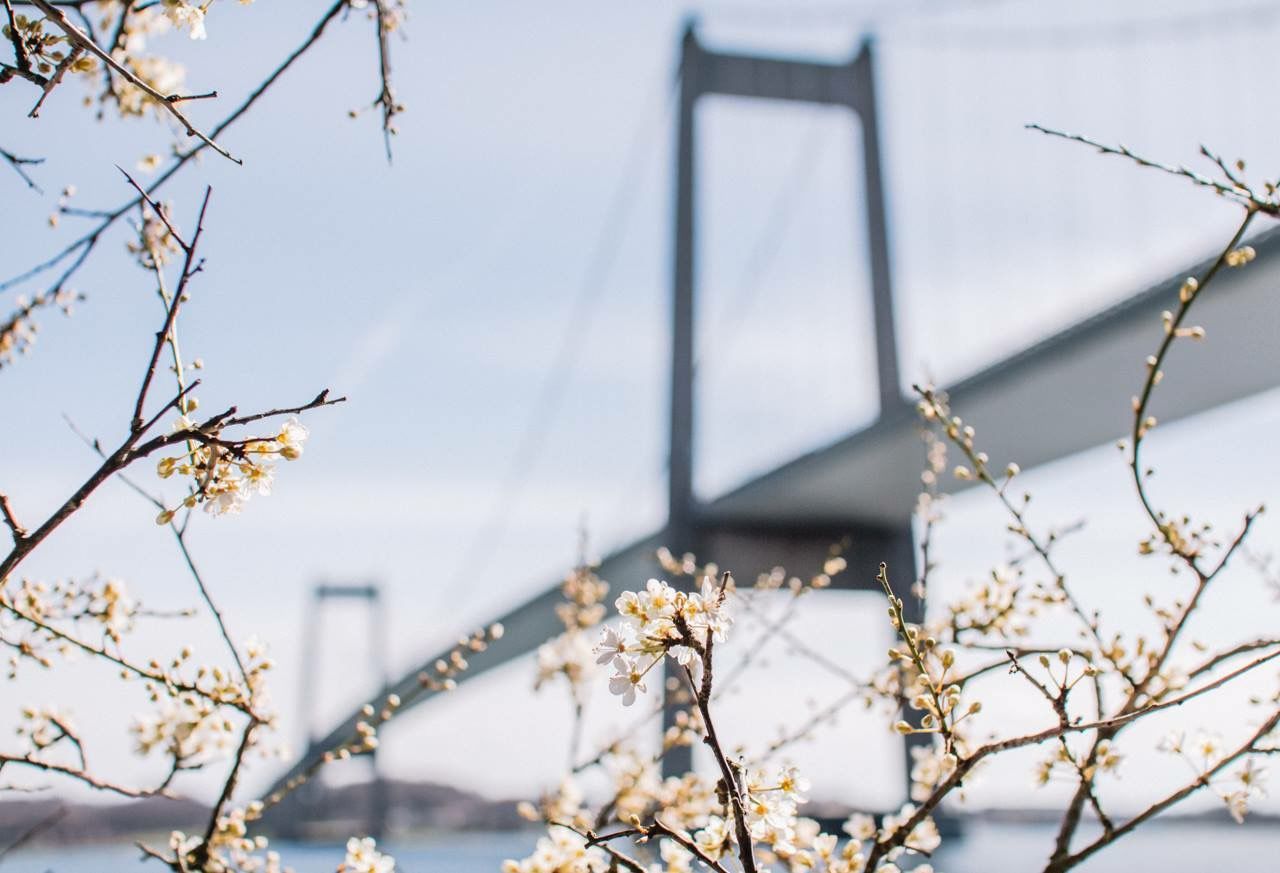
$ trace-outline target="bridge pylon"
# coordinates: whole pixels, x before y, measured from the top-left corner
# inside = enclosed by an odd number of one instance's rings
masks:
[[[368,619],[367,662],[375,672],[378,695],[385,698],[389,680],[388,636],[381,588],[375,583],[358,584],[322,582],[313,586],[308,606],[303,612],[302,640],[303,646],[299,701],[299,722],[306,733],[306,758],[315,758],[331,748],[317,732],[320,693],[325,684],[322,680],[323,624],[325,608],[331,601],[353,602],[365,605]],[[308,826],[327,819],[331,812],[324,802],[329,793],[320,781],[316,779],[303,785],[287,800],[285,813],[274,817],[277,830],[285,837],[306,837]],[[360,753],[359,757],[368,761],[371,773],[369,782],[364,833],[379,839],[383,837],[389,810],[387,784],[378,766],[377,747]],[[345,667],[339,675],[338,688],[347,689],[355,678]]]
[[[679,72],[679,111],[677,124],[672,291],[670,430],[668,465],[668,517],[663,540],[674,554],[692,553],[702,562],[714,562],[746,580],[783,562],[791,569],[821,568],[833,543],[846,540],[852,543],[849,569],[838,577],[833,588],[880,591],[875,573],[881,561],[889,563],[907,621],[921,622],[925,604],[910,591],[915,580],[915,550],[910,516],[890,524],[865,518],[787,517],[768,524],[709,511],[694,491],[696,300],[697,296],[696,109],[701,98],[714,95],[843,107],[860,126],[865,216],[880,417],[899,417],[907,404],[901,390],[878,121],[873,42],[868,38],[845,64],[717,52],[702,46],[692,21],[683,34]],[[663,686],[666,697],[664,729],[673,725],[678,713],[689,706],[688,693],[669,661]],[[663,760],[664,775],[679,775],[692,767],[692,749],[686,746],[670,749]],[[927,739],[926,734],[906,737],[905,763],[909,781],[911,744]],[[919,717],[908,710],[904,718]]]

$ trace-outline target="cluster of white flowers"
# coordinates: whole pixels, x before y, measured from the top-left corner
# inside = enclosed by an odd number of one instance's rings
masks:
[[[69,713],[52,706],[24,706],[21,712],[21,720],[15,733],[27,740],[30,752],[34,753],[46,749],[65,738],[74,736],[75,728]]]
[[[887,861],[876,867],[876,873],[896,873],[899,869],[895,862],[905,856],[914,853],[931,854],[941,845],[941,836],[932,818],[926,816],[914,827],[899,846],[889,852]],[[903,806],[896,815],[886,815],[877,831],[870,816],[854,814],[845,824],[845,831],[855,840],[882,842],[894,836],[915,816],[917,808],[909,803]],[[932,865],[922,864],[910,868],[916,873],[934,873]]]
[[[137,79],[145,83],[159,94],[173,94],[182,92],[186,77],[186,70],[183,65],[167,58],[147,55],[131,55],[122,62]],[[112,77],[112,96],[122,116],[142,117],[149,111],[155,114],[158,119],[167,115],[146,91],[122,77]]]
[[[116,34],[113,45],[101,45],[104,52],[109,52],[113,61],[164,96],[180,94],[185,77],[184,67],[167,58],[147,53],[149,41],[173,30],[184,32],[194,41],[207,38],[206,19],[213,0],[162,0],[158,2],[124,4],[116,0],[100,0],[91,7],[101,12],[98,21],[102,32]],[[21,43],[27,59],[35,71],[57,83],[62,77],[63,70],[89,78],[98,76],[99,62],[94,53],[74,49],[66,32],[47,19],[17,15],[11,17],[17,33],[10,37],[11,25],[3,25],[5,41],[17,40]],[[103,103],[114,102],[121,116],[140,116],[151,110],[159,117],[167,114],[154,98],[125,77],[112,75],[107,90],[101,97]],[[397,23],[404,15],[400,13],[392,19]],[[238,0],[243,6],[254,0]],[[92,98],[85,98],[85,104],[92,104]]]
[[[1,602],[12,606],[18,613],[36,622],[63,621],[96,626],[104,637],[118,644],[124,635],[132,629],[140,606],[130,597],[124,582],[118,579],[93,576],[86,581],[64,580],[50,584],[39,580],[22,579],[15,587],[0,594]],[[57,641],[60,649],[66,647],[65,641]]]
[[[1265,769],[1257,764],[1251,757],[1234,773],[1235,787],[1228,791],[1220,791],[1220,797],[1234,820],[1238,823],[1243,823],[1249,810],[1249,804],[1252,799],[1265,797],[1267,793],[1264,781]]]
[[[605,851],[597,846],[588,847],[586,838],[568,828],[554,827],[549,830],[548,835],[539,839],[533,853],[527,858],[520,860],[505,860],[502,866],[502,873],[603,873],[610,868],[610,861]]]
[[[233,749],[239,736],[236,726],[221,708],[204,697],[193,692],[181,692],[162,703],[156,713],[137,715],[132,727],[136,750],[141,755],[147,755],[158,749],[173,757],[176,761],[206,763],[223,757]]]
[[[382,25],[387,32],[392,32],[403,26],[408,16],[405,0],[385,0],[381,5]],[[359,10],[369,8],[369,0],[348,0],[348,5],[353,9]]]
[[[591,642],[580,632],[565,632],[539,647],[537,651],[537,675],[534,688],[538,688],[558,676],[565,676],[571,687],[575,687],[591,676],[595,669],[594,652]]]
[[[51,292],[44,292],[33,297],[19,295],[14,299],[15,308],[8,320],[0,324],[0,368],[12,363],[17,355],[26,354],[37,340],[38,325],[33,316],[37,310],[48,307],[58,307],[67,315],[72,314],[72,305],[81,298],[78,293],[66,288]]]
[[[207,38],[205,22],[206,5],[198,5],[190,3],[185,0],[163,0],[162,6],[165,14],[169,21],[177,28],[181,30],[188,30],[191,40],[198,40]]]
[[[279,853],[268,849],[269,841],[265,836],[248,836],[247,822],[260,812],[259,804],[251,804],[249,810],[236,808],[219,817],[207,845],[201,836],[175,831],[170,836],[169,847],[174,859],[181,859],[180,869],[196,869],[188,866],[200,852],[205,856],[199,868],[214,873],[293,873],[292,869],[283,865]]]
[[[1183,731],[1174,731],[1167,734],[1158,744],[1158,750],[1181,758],[1193,772],[1203,779],[1208,780],[1211,773],[1223,759],[1224,753],[1221,737],[1213,733],[1201,732],[1191,741]],[[1265,780],[1266,770],[1251,758],[1247,758],[1228,780],[1229,787],[1225,788],[1215,782],[1215,789],[1233,819],[1240,824],[1248,814],[1251,799],[1266,797]]]
[[[565,632],[540,646],[537,653],[537,675],[535,681],[535,690],[558,676],[563,676],[568,683],[575,701],[580,702],[582,685],[592,677],[596,669],[592,647],[586,632],[599,624],[605,613],[604,599],[608,591],[608,584],[598,577],[591,566],[584,562],[567,576],[562,586],[565,602],[557,605],[557,615],[565,626]]]
[[[272,717],[267,713],[266,675],[275,667],[263,646],[252,639],[245,646],[243,682],[221,666],[201,665],[191,671],[192,650],[186,646],[167,667],[154,661],[149,665],[150,675],[158,677],[146,683],[147,693],[158,708],[153,713],[136,716],[132,728],[137,752],[143,756],[160,749],[185,766],[198,766],[223,757],[236,745],[241,729],[233,722],[231,707],[255,712],[260,720],[268,723]]]
[[[836,834],[824,833],[816,820],[800,816],[797,808],[806,801],[810,783],[792,767],[783,767],[770,778],[761,770],[752,771],[746,778],[745,808],[750,836],[766,863],[777,861],[792,873],[819,871],[823,873],[864,873],[867,869],[867,844],[871,841],[889,839],[916,812],[912,805],[904,806],[896,816],[887,816],[879,829],[870,815],[854,814],[844,825],[847,840]],[[912,831],[901,846],[889,851],[883,861],[877,864],[875,873],[897,873],[895,862],[909,853],[932,853],[941,842],[932,819],[925,817]],[[709,815],[703,826],[691,835],[693,842],[709,857],[718,860],[729,854],[735,841],[733,822],[719,815]],[[923,873],[931,873],[932,868],[926,865],[912,868]]]
[[[610,664],[615,672],[609,683],[610,691],[621,696],[625,706],[634,703],[637,692],[645,692],[644,676],[668,655],[681,665],[694,669],[699,651],[706,640],[723,641],[732,622],[725,607],[725,590],[705,576],[699,592],[691,593],[677,590],[663,580],[649,579],[644,590],[638,592],[626,591],[617,600],[615,605],[623,620],[621,628],[606,627],[595,649],[598,664]]]
[[[338,873],[393,873],[395,866],[395,859],[377,850],[375,840],[370,837],[348,839],[346,847],[346,856],[344,862],[337,869]]]
[[[140,607],[128,594],[123,581],[96,577],[86,581],[66,580],[52,583],[24,578],[0,584],[0,628],[9,644],[9,677],[15,678],[24,659],[45,668],[53,666],[55,657],[67,657],[84,651],[72,638],[51,626],[55,622],[69,629],[78,627],[89,632],[88,639],[95,637],[118,646],[124,635],[132,629]]]
[[[143,210],[141,219],[135,222],[133,226],[135,237],[126,243],[126,250],[137,259],[140,266],[148,270],[156,270],[169,264],[183,249],[170,221],[163,220],[152,208],[148,207]],[[166,218],[172,210],[167,204],[163,204],[159,207],[164,210]]]
[[[953,774],[958,764],[958,758],[954,752],[943,752],[940,742],[927,746],[921,745],[913,746],[910,751],[912,758],[910,798],[915,801],[923,801],[929,797],[937,787]]]
[[[589,873],[614,868],[620,860],[600,830],[607,820],[628,827],[616,836],[639,835],[631,861],[654,873],[685,873],[700,868],[699,856],[732,868],[745,839],[761,865],[778,865],[790,873],[868,873],[872,842],[894,841],[893,849],[876,849],[875,873],[898,873],[896,863],[908,854],[932,852],[940,843],[937,830],[929,816],[921,816],[906,836],[896,833],[916,816],[910,804],[878,826],[869,815],[851,818],[848,837],[824,833],[816,820],[799,815],[811,784],[790,764],[766,771],[742,761],[727,765],[733,778],[712,779],[693,772],[658,779],[659,756],[637,754],[616,741],[596,761],[610,778],[610,791],[602,812],[594,812],[583,805],[583,793],[572,779],[564,780],[557,791],[543,797],[539,805],[522,804],[525,818],[546,820],[551,829],[530,858],[505,863],[504,873],[551,873],[556,870]],[[692,671],[710,668],[713,644],[724,640],[731,621],[725,610],[726,585],[716,586],[706,573],[697,593],[684,592],[654,578],[642,590],[624,592],[615,603],[622,620],[620,628],[606,627],[595,649],[598,663],[614,667],[610,689],[629,705],[644,688],[644,676],[668,657]],[[917,756],[915,778],[922,783],[944,780],[956,767],[955,755],[930,752]],[[710,697],[702,690],[696,707],[685,714],[683,733],[710,737],[702,718]],[[774,574],[762,583],[766,591],[776,589]],[[913,868],[930,873],[927,865]]]
[[[252,494],[270,495],[275,470],[269,460],[278,456],[291,461],[300,457],[309,432],[305,426],[292,417],[284,423],[274,438],[249,440],[233,449],[220,444],[212,444],[193,439],[189,441],[185,455],[161,458],[156,467],[160,477],[166,479],[176,474],[188,478],[191,490],[180,505],[191,509],[201,503],[210,514],[236,514]],[[199,426],[184,414],[174,423],[174,433],[197,432]],[[177,509],[164,509],[157,517],[157,524],[168,524],[175,516]]]
[[[67,61],[72,71],[87,73],[97,68],[93,57],[81,55],[69,62],[68,40],[63,33],[45,31],[45,19],[10,13],[8,20],[13,23],[6,23],[0,28],[5,40],[21,44],[27,60],[35,71],[47,76],[54,75],[58,67]]]
[[[955,633],[981,635],[989,638],[1010,641],[1025,637],[1029,632],[1028,620],[1037,616],[1039,607],[1022,584],[1022,568],[1001,565],[992,569],[984,581],[971,587],[959,598],[948,605],[948,624],[952,625]]]

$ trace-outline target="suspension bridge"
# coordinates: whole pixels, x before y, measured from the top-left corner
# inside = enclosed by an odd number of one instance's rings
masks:
[[[821,567],[834,541],[850,541],[849,566],[833,587],[876,591],[875,567],[887,561],[912,622],[922,618],[925,605],[907,592],[916,564],[912,517],[923,459],[914,405],[903,389],[881,145],[876,43],[868,41],[844,64],[757,56],[709,49],[691,26],[681,39],[676,130],[666,525],[603,558],[600,577],[631,586],[659,573],[654,557],[660,546],[715,562],[747,580],[780,564],[801,574]],[[697,251],[697,105],[713,95],[842,108],[861,138],[859,207],[864,213],[879,413],[872,423],[795,457],[711,500],[695,494]],[[1120,302],[944,387],[955,409],[981,432],[983,446],[997,466],[1015,460],[1026,470],[1123,437],[1131,396],[1143,375],[1143,361],[1161,338],[1161,311],[1173,307],[1183,278],[1202,268],[1190,263],[1183,270],[1124,295]],[[1232,353],[1209,359],[1202,346],[1176,343],[1164,371],[1178,389],[1158,394],[1152,410],[1162,422],[1183,418],[1269,390],[1280,382],[1280,345],[1273,341],[1280,314],[1280,235],[1271,232],[1253,240],[1260,262],[1249,270],[1227,272],[1197,306],[1196,317],[1218,348]],[[483,651],[468,655],[469,668],[457,677],[461,683],[528,654],[563,629],[556,608],[562,597],[559,582],[494,619],[506,632]],[[315,764],[325,751],[349,741],[363,715],[358,709],[314,737],[307,750],[277,781],[277,788]],[[449,651],[433,653],[385,685],[407,709],[430,703],[440,695],[418,678]],[[679,772],[690,765],[688,749],[669,754],[665,766]],[[364,590],[355,593],[373,603],[377,596]],[[941,482],[945,491],[965,483]]]

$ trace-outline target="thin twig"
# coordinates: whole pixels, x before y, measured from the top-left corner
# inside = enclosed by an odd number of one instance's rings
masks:
[[[43,194],[42,190],[30,175],[25,171],[24,167],[44,163],[44,158],[26,158],[20,157],[0,147],[0,157],[6,161],[27,185],[30,189],[39,194]]]
[[[53,90],[61,83],[66,73],[84,54],[83,50],[77,46],[70,51],[57,65],[42,88],[42,94],[28,114],[29,118],[38,118],[40,109]]]
[[[1103,154],[1124,157],[1139,165],[1190,180],[1195,185],[1208,188],[1245,206],[1274,216],[1280,214],[1280,205],[1270,200],[1264,199],[1251,190],[1235,183],[1225,184],[1191,170],[1184,166],[1174,166],[1140,156],[1123,145],[1112,146],[1078,134],[1073,134],[1032,123],[1025,125],[1027,129],[1034,130],[1052,137],[1068,140],[1090,146]],[[1202,146],[1202,153],[1218,160]]]

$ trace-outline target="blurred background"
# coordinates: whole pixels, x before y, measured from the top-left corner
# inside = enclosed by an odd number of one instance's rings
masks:
[[[678,40],[690,20],[710,48],[842,63],[873,38],[902,381],[952,382],[1126,298],[1222,247],[1237,221],[1235,208],[1185,183],[1024,129],[1031,122],[1088,134],[1173,163],[1195,163],[1201,142],[1273,179],[1280,122],[1271,105],[1280,4],[1272,2],[833,2],[563,3],[415,4],[392,57],[403,113],[388,166],[374,113],[346,118],[378,92],[373,26],[357,15],[337,26],[224,141],[246,164],[242,168],[208,155],[166,190],[182,226],[191,227],[203,185],[213,186],[201,274],[182,324],[184,354],[204,359],[201,406],[255,408],[304,401],[326,386],[350,401],[306,416],[313,434],[302,461],[280,467],[273,496],[253,499],[240,516],[197,520],[190,540],[235,635],[264,639],[278,662],[273,693],[293,755],[382,686],[362,605],[344,600],[314,611],[314,585],[377,585],[385,607],[373,633],[396,676],[556,581],[577,561],[580,529],[597,555],[661,528],[665,515]],[[699,104],[696,492],[705,499],[872,422],[877,414],[859,131],[846,111],[712,96]],[[88,297],[72,318],[45,316],[36,350],[0,375],[8,415],[0,419],[0,486],[30,519],[50,511],[96,464],[65,421],[107,441],[122,433],[159,313],[149,278],[122,252],[128,233],[118,228],[72,285]],[[457,786],[495,800],[530,796],[559,780],[571,710],[562,688],[533,694],[534,663],[526,656],[389,725],[378,765],[397,779]],[[97,123],[65,87],[30,121],[27,90],[0,88],[0,146],[47,160],[34,170],[44,198],[0,172],[0,232],[8,277],[77,236],[77,219],[46,223],[64,184],[83,208],[113,207],[129,194],[117,170],[167,148],[169,131],[153,122]],[[1061,551],[1083,599],[1107,604],[1117,628],[1142,620],[1141,595],[1167,583],[1158,567],[1135,556],[1145,528],[1116,450],[1108,445],[1026,472],[1039,522],[1088,524]],[[1280,398],[1270,392],[1161,429],[1149,456],[1171,471],[1161,493],[1226,526],[1280,489],[1269,443],[1280,421]],[[148,504],[112,483],[23,567],[30,577],[119,576],[151,608],[197,605],[179,555]],[[206,43],[168,35],[195,91],[218,89],[230,107],[309,32],[315,9],[298,3],[214,7]],[[852,710],[794,757],[813,772],[817,799],[881,809],[901,801],[901,759],[879,720]],[[936,540],[935,597],[943,601],[1010,555],[1001,514],[984,493],[957,494]],[[831,698],[839,684],[796,673],[781,646],[726,708],[755,743]],[[803,605],[793,627],[857,671],[871,668],[891,640],[879,601],[844,593]],[[0,708],[75,699],[86,720],[125,724],[141,704],[82,668],[12,682]],[[1275,627],[1280,611],[1262,583],[1247,573],[1211,607],[1198,633],[1208,641]],[[994,767],[967,795],[972,808],[1061,807],[1067,786],[1032,787],[1033,754]],[[1134,805],[1175,774],[1151,752],[1158,727],[1135,735],[1116,803]],[[215,659],[219,642],[203,621],[147,623],[138,646],[185,643]],[[123,729],[101,731],[99,759],[130,779],[145,773]],[[589,736],[603,738],[635,719],[604,694],[589,701]],[[304,625],[318,629],[314,698],[301,701]],[[417,867],[472,869],[494,862],[452,842],[446,860]],[[1247,858],[1280,845],[1274,829],[1231,838]],[[1015,830],[944,868],[954,871],[1022,840]],[[253,784],[267,786],[292,758],[254,763]],[[367,762],[356,762],[332,775],[338,782],[368,779]],[[1233,726],[1237,709],[1201,714],[1215,730]],[[1254,540],[1262,552],[1276,530],[1264,517]],[[202,122],[226,110],[204,102],[190,110]],[[1011,700],[990,722],[1027,715]],[[196,777],[183,789],[198,797],[213,784]],[[1187,808],[1225,814],[1212,796]],[[1139,385],[1141,362],[1114,377]],[[1271,675],[1230,698],[1270,688]],[[615,593],[644,579],[609,579]]]

